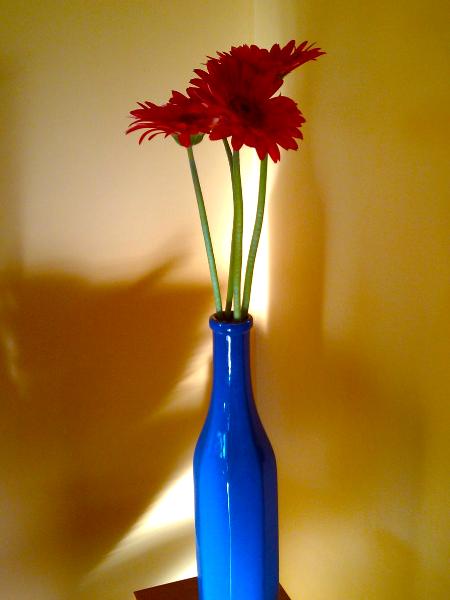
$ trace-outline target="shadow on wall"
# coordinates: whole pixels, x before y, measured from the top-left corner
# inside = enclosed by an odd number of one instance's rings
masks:
[[[298,154],[285,153],[279,166],[272,197],[271,214],[271,291],[267,333],[264,337],[256,331],[255,358],[255,382],[257,401],[277,454],[280,492],[281,581],[293,598],[347,599],[412,598],[417,559],[415,546],[415,514],[420,500],[423,451],[423,417],[418,411],[414,388],[406,383],[401,391],[388,390],[358,355],[358,348],[345,338],[333,340],[324,337],[323,325],[326,229],[325,212],[318,183],[314,175],[314,161],[308,143],[303,143]],[[295,89],[294,97],[306,99]],[[315,89],[307,83],[304,89]]]
[[[13,94],[26,85],[26,76],[19,65],[0,62],[0,123],[3,134],[0,138],[0,469],[2,476],[0,503],[1,556],[0,571],[2,597],[41,600],[80,599],[79,583],[96,567],[124,536],[178,469],[185,467],[186,455],[193,447],[203,419],[203,407],[160,413],[183,375],[198,341],[210,295],[209,287],[168,284],[165,279],[177,260],[167,261],[136,282],[101,285],[52,269],[28,276],[22,272],[20,215],[25,199],[18,183],[22,180],[17,141],[21,133]],[[108,572],[98,591],[95,582],[87,592],[89,598],[129,597],[144,577],[157,579],[160,570],[184,561],[187,547],[193,555],[193,534],[182,530],[175,541],[168,540],[133,561],[119,582]]]
[[[80,578],[96,566],[123,536],[164,486],[168,475],[184,465],[186,449],[193,446],[201,424],[203,411],[195,408],[154,418],[184,374],[187,363],[199,338],[198,329],[209,299],[209,290],[199,287],[168,286],[163,280],[171,266],[168,262],[133,284],[97,285],[58,272],[26,277],[10,274],[1,283],[2,310],[0,379],[1,467],[6,520],[2,543],[20,576],[34,591],[34,597],[39,598],[39,586],[54,590],[56,598],[66,597],[67,590],[74,590]],[[180,307],[189,307],[189,319]],[[15,575],[14,590],[20,584]],[[174,548],[173,562],[178,559]]]

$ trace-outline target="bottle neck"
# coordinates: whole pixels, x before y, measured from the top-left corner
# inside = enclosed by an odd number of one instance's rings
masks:
[[[212,401],[229,404],[253,401],[251,382],[250,359],[250,331],[252,323],[250,318],[247,322],[232,324],[210,322],[213,333],[213,380]]]

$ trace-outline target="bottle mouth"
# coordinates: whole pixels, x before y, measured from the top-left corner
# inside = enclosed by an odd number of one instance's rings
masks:
[[[248,331],[252,328],[253,324],[253,319],[250,314],[245,321],[220,321],[216,313],[210,317],[209,321],[209,325],[213,332],[230,335],[238,335],[244,333]]]

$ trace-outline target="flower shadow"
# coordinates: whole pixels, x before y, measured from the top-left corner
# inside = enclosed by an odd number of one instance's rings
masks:
[[[192,448],[201,425],[203,407],[197,402],[163,417],[157,416],[186,372],[187,366],[201,337],[201,323],[209,298],[209,290],[202,286],[185,286],[165,283],[165,278],[173,265],[167,262],[135,282],[98,285],[60,272],[49,272],[27,276],[11,273],[4,275],[0,291],[1,342],[0,347],[0,378],[1,468],[5,476],[4,495],[10,533],[4,542],[15,545],[23,571],[46,576],[61,597],[98,564],[126,533],[165,485],[168,475],[185,466],[188,449]]]

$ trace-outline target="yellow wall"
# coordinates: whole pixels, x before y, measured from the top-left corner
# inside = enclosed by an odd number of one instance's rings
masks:
[[[267,316],[254,335],[254,383],[261,412],[277,452],[280,479],[281,579],[293,600],[445,600],[450,590],[445,570],[449,532],[446,510],[449,423],[447,366],[449,285],[447,141],[448,133],[448,39],[445,2],[310,2],[258,0],[232,1],[223,6],[213,1],[0,1],[0,190],[1,196],[0,403],[0,506],[2,599],[51,600],[131,598],[132,590],[193,573],[194,552],[188,471],[191,454],[207,402],[209,336],[205,319],[212,310],[206,265],[185,156],[175,144],[157,140],[138,149],[137,140],[123,135],[129,110],[137,100],[165,101],[171,88],[183,89],[192,69],[215,50],[254,40],[265,45],[294,38],[316,40],[329,54],[291,75],[286,86],[307,117],[301,151],[285,153],[279,166],[272,166],[268,221],[270,295]],[[203,144],[197,151],[221,267],[226,265],[228,239],[222,224],[231,214],[227,170],[220,144]]]
[[[449,427],[448,344],[449,273],[448,250],[449,219],[448,168],[445,148],[448,135],[448,34],[443,28],[444,3],[291,2],[284,6],[298,8],[282,22],[286,36],[318,40],[329,54],[288,81],[291,91],[300,101],[307,118],[305,143],[298,155],[288,154],[279,167],[271,200],[271,292],[268,336],[258,358],[264,380],[257,383],[278,452],[281,473],[282,579],[294,598],[328,600],[447,599],[450,589],[445,565],[448,558],[448,448]]]

